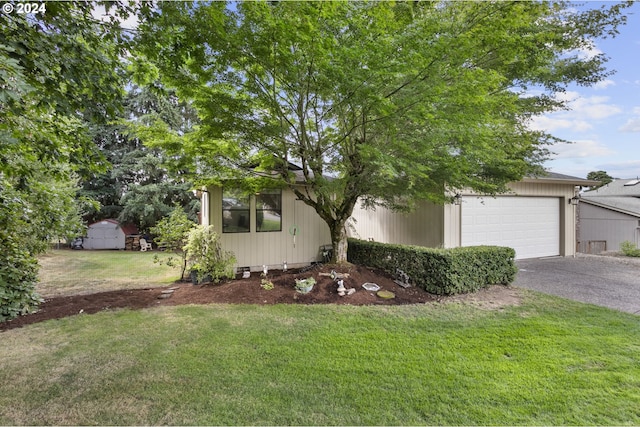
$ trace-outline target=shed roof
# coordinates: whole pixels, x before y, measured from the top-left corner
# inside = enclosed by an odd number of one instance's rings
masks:
[[[94,222],[88,226],[90,227],[100,224],[107,223],[111,224],[122,229],[125,235],[129,235],[138,234],[139,232],[137,228],[134,224],[120,224],[119,220],[113,219],[105,219]]]

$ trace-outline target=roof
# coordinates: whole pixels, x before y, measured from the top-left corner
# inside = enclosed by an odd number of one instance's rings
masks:
[[[540,182],[541,180],[550,183],[565,184],[585,187],[598,185],[601,183],[598,181],[590,180],[582,178],[547,171],[542,175],[527,177],[523,178],[522,182]]]
[[[581,204],[583,202],[596,206],[612,210],[629,215],[640,218],[640,197],[622,196],[611,196],[587,197],[585,193],[580,199]]]
[[[640,197],[640,183],[637,178],[635,179],[619,179],[612,181],[612,182],[597,189],[585,192],[583,196],[587,197],[617,196],[623,196]]]
[[[93,226],[98,224],[109,223],[121,228],[123,231],[125,235],[129,235],[138,234],[139,232],[137,228],[134,224],[127,224],[121,225],[119,221],[115,219],[102,219],[104,220],[97,221],[91,224],[89,224],[89,227]]]

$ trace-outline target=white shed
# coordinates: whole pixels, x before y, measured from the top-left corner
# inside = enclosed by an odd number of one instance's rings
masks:
[[[131,234],[127,228],[121,225],[117,220],[111,219],[106,219],[89,225],[87,235],[84,240],[83,245],[84,249],[125,249],[125,237],[127,234]]]

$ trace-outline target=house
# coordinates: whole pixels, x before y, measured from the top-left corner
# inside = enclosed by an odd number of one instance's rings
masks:
[[[233,252],[237,260],[237,270],[262,271],[263,265],[273,268],[281,269],[285,263],[290,267],[305,266],[321,259],[321,246],[332,244],[328,227],[313,209],[298,199],[294,192],[289,189],[268,190],[247,196],[232,188],[212,186],[201,193],[201,209],[200,216],[201,224],[214,226],[215,230],[219,232],[221,245],[225,250]],[[298,177],[298,181],[302,183],[302,173],[300,168],[291,164],[288,168]]]
[[[397,213],[380,208],[373,211],[355,207],[352,235],[362,239],[390,243],[449,248],[480,245],[495,245],[511,247],[516,250],[516,258],[521,259],[554,256],[575,256],[575,242],[577,193],[582,186],[596,185],[598,182],[555,173],[548,173],[543,177],[527,178],[509,185],[510,193],[493,197],[476,194],[470,191],[459,192],[456,203],[442,206],[423,201],[414,212],[407,214]]]
[[[620,244],[625,241],[630,241],[638,246],[640,242],[640,179],[619,179],[597,189],[583,193],[580,199],[579,209],[578,248],[580,252],[591,253],[599,253],[603,251],[615,251],[620,249]]]
[[[88,225],[87,235],[83,240],[83,245],[84,249],[125,249],[125,244],[126,236],[130,235],[134,235],[138,233],[137,228],[133,225],[123,225],[114,219],[107,219]]]
[[[527,178],[510,185],[512,193],[495,197],[485,197],[469,192],[460,193],[459,204],[439,205],[426,202],[420,203],[415,212],[407,214],[393,212],[386,209],[365,210],[356,205],[348,231],[350,236],[379,242],[450,248],[461,246],[486,245],[500,245],[516,248],[517,258],[529,258],[549,256],[571,256],[575,254],[576,195],[581,186],[596,186],[597,182],[549,172],[545,177]],[[264,265],[279,269],[286,260],[288,266],[305,265],[321,259],[320,248],[331,243],[328,227],[312,208],[299,201],[290,189],[272,190],[245,197],[231,189],[210,186],[202,195],[202,223],[214,226],[220,232],[222,248],[235,253],[239,268],[247,267],[253,271],[260,271]]]

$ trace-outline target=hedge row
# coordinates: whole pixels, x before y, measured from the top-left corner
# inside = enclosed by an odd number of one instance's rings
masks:
[[[412,285],[420,287],[431,293],[439,295],[450,295],[471,292],[495,284],[510,284],[515,278],[517,268],[514,262],[515,252],[512,248],[493,246],[482,246],[439,249],[372,242],[353,239],[349,239],[348,252],[348,260],[353,263],[381,269],[394,276],[398,268],[404,271],[409,277]]]

